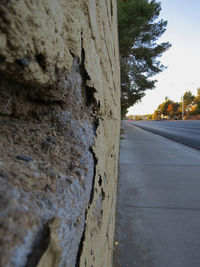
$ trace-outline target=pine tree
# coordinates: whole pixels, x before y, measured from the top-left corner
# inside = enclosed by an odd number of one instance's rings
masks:
[[[149,1],[147,0],[118,0],[118,23],[121,70],[121,97],[122,117],[126,114],[128,108],[137,102],[144,96],[147,89],[154,89],[156,80],[148,79],[151,77],[160,72],[165,68],[158,59],[170,46],[169,42],[158,44],[156,43],[158,39],[166,30],[167,21],[162,20],[158,21],[157,20],[161,10],[161,5],[154,0]]]

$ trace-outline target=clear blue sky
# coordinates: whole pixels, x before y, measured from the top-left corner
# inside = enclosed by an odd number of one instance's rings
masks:
[[[158,81],[154,90],[148,90],[145,97],[142,99],[141,103],[135,105],[129,109],[129,114],[146,114],[153,113],[157,106],[164,101],[165,96],[166,96],[175,101],[181,101],[181,97],[187,89],[196,95],[197,87],[200,87],[200,0],[184,0],[180,1],[174,0],[160,0],[162,9],[160,16],[160,18],[168,21],[167,29],[164,35],[159,40],[159,42],[168,41],[172,44],[172,47],[162,56],[161,61],[168,68],[155,77]]]

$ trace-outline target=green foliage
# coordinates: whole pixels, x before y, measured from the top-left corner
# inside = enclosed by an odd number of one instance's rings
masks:
[[[168,100],[162,103],[158,106],[158,111],[159,111],[161,115],[166,116],[168,115],[168,106],[173,103],[172,101],[168,99]]]
[[[159,110],[157,108],[154,112],[153,117],[153,119],[157,120],[161,118],[161,115]]]
[[[186,91],[183,97],[184,99],[184,110],[186,110],[188,106],[192,103],[195,98],[195,97],[192,93],[191,91]]]
[[[167,97],[166,97],[164,102],[159,105],[157,109],[154,113],[154,119],[160,119],[161,117],[168,116],[170,118],[175,118],[173,117],[181,115],[180,106],[180,104],[171,100]]]
[[[191,91],[187,91],[185,92],[183,98],[184,96],[184,101],[188,101],[186,102],[191,103],[195,98],[195,97],[192,93]]]
[[[181,115],[180,104],[177,102],[173,102],[170,104],[169,105],[167,109],[167,115],[172,118],[176,116],[177,116]]]
[[[189,115],[199,115],[200,113],[200,98],[198,95],[193,101],[189,107]]]
[[[159,37],[165,32],[166,28],[167,22],[162,20],[157,21],[161,8],[160,3],[158,3],[154,0],[149,1],[147,0],[118,0],[118,23],[121,70],[121,97],[122,115],[126,114],[128,108],[140,100],[144,96],[147,89],[154,89],[156,80],[148,79],[165,69],[158,59],[170,46],[169,42],[158,44],[156,43]]]
[[[165,101],[158,106],[154,113],[154,119],[159,119],[165,116],[166,116],[173,119],[173,118],[177,117],[181,118],[182,112],[182,108],[183,102],[178,103],[171,100],[167,97],[165,97]],[[200,96],[195,97],[192,93],[191,91],[186,91],[184,94],[183,99],[184,97],[184,113],[186,117],[186,118],[190,118],[190,115],[196,115],[200,114]]]
[[[147,120],[153,120],[154,116],[153,114],[147,114]]]

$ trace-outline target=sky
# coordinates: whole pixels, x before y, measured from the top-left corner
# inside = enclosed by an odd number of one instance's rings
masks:
[[[142,98],[142,101],[129,109],[128,115],[137,115],[152,114],[157,109],[158,105],[165,101],[166,96],[171,100],[180,102],[183,94],[189,90],[195,95],[197,94],[197,88],[200,87],[200,14],[199,16],[200,8],[200,0],[160,0],[162,9],[160,13],[160,19],[168,20],[167,30],[157,42],[166,42],[168,41],[173,45],[168,51],[164,53],[160,60],[168,68],[161,73],[153,77],[158,81],[155,89],[146,91],[146,96]]]

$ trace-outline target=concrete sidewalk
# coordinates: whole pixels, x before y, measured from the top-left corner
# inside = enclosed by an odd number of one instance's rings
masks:
[[[200,152],[191,148],[185,146],[137,128],[126,122],[122,122],[125,130],[124,138],[121,142],[120,157],[120,168],[118,190],[117,219],[116,230],[116,239],[119,243],[116,248],[114,260],[114,266],[129,267],[196,267],[200,266]]]

